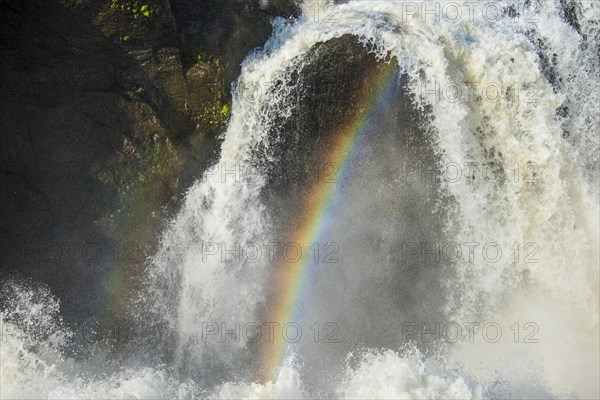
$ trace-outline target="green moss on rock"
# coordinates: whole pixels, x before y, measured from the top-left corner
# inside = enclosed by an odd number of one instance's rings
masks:
[[[131,14],[134,19],[139,19],[141,18],[150,19],[154,16],[159,14],[161,10],[160,6],[151,2],[145,4],[141,3],[143,2],[135,1],[111,0],[111,8],[127,12]],[[149,0],[143,0],[146,1],[151,1]]]

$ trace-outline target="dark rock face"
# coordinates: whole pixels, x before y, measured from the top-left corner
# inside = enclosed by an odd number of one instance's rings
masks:
[[[292,15],[294,8],[287,2],[262,10],[254,0],[234,1],[147,0],[149,9],[136,9],[127,0],[3,0],[0,27],[1,88],[0,109],[0,131],[2,135],[0,187],[2,276],[14,276],[48,284],[61,301],[65,316],[83,320],[100,307],[117,316],[125,306],[114,302],[115,297],[126,300],[143,268],[145,256],[151,252],[167,212],[172,210],[181,194],[218,152],[218,138],[229,116],[229,88],[243,58],[251,48],[261,46],[271,33],[270,18],[276,15]]]
[[[314,46],[301,64],[301,68],[293,73],[295,77],[290,97],[296,100],[290,117],[284,119],[276,126],[279,131],[271,134],[281,138],[275,143],[273,153],[277,155],[278,162],[274,165],[269,166],[269,182],[262,195],[273,210],[282,215],[287,214],[286,210],[295,199],[300,201],[307,185],[317,183],[328,175],[340,172],[327,165],[316,165],[317,161],[323,153],[328,151],[336,138],[334,134],[350,121],[365,108],[365,99],[371,98],[377,89],[376,78],[391,60],[379,60],[352,35],[346,35]],[[420,127],[425,125],[425,114],[416,111],[412,105],[412,101],[405,88],[401,88],[396,104],[387,111],[393,115],[395,129],[399,130],[411,128],[416,131],[409,135],[405,135],[405,139],[416,143],[424,140]]]
[[[296,99],[291,116],[276,124],[281,136],[274,132],[272,136],[278,136],[282,139],[275,143],[273,153],[278,155],[279,163],[270,167],[270,181],[264,194],[266,199],[280,199],[282,193],[287,193],[284,204],[290,199],[296,197],[311,177],[310,171],[305,167],[316,157],[317,148],[326,148],[328,141],[332,139],[332,131],[339,127],[341,122],[351,120],[358,111],[361,99],[370,95],[374,88],[368,78],[384,66],[358,42],[356,36],[346,35],[326,42],[319,43],[311,49],[301,69],[293,72],[294,76],[293,89],[290,97]],[[275,202],[273,209],[282,209]]]
[[[178,38],[183,54],[183,64],[195,63],[198,52],[216,55],[227,60],[226,75],[226,80],[233,80],[239,73],[241,63],[250,50],[260,46],[267,40],[271,30],[270,19],[278,16],[289,18],[298,16],[300,11],[294,1],[284,0],[269,1],[267,6],[260,8],[258,1],[248,0],[171,0],[172,12],[177,22]]]

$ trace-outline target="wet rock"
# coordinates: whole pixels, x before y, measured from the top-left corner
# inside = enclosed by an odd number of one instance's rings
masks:
[[[190,65],[196,63],[198,54],[212,54],[225,60],[225,81],[231,81],[239,75],[241,62],[252,49],[262,46],[268,38],[271,32],[271,19],[277,16],[288,18],[299,16],[300,10],[294,0],[269,0],[266,6],[261,7],[259,0],[200,0],[196,1],[182,0],[171,0],[172,11],[178,27],[178,37],[183,54],[184,65]]]
[[[313,164],[318,150],[328,147],[335,131],[346,121],[352,120],[362,105],[363,99],[369,97],[376,88],[371,78],[377,71],[385,67],[386,62],[380,61],[351,35],[345,35],[316,45],[309,52],[300,70],[292,72],[296,77],[289,97],[296,99],[290,117],[284,118],[276,125],[281,133],[272,132],[272,136],[282,138],[272,146],[279,162],[270,166],[269,183],[264,193],[265,198],[282,199],[282,204],[287,204],[290,198],[297,197],[310,179],[315,177],[314,172],[321,168]],[[277,210],[283,207],[276,202],[271,205]],[[284,198],[280,197],[285,192]]]
[[[228,118],[229,88],[248,49],[262,45],[271,32],[269,20],[280,12],[274,5],[262,10],[256,1],[234,1],[148,0],[145,10],[126,0],[6,0],[0,18],[0,52],[1,64],[0,129],[2,136],[0,182],[2,275],[15,275],[50,285],[52,292],[62,300],[64,316],[84,320],[102,308],[110,319],[123,313],[124,305],[112,302],[117,297],[126,300],[143,274],[144,257],[150,254],[166,218],[174,210],[184,191],[217,154],[220,135]],[[229,7],[242,6],[237,11],[223,12]],[[245,35],[235,34],[242,25]],[[197,53],[202,51],[204,59],[198,60]]]

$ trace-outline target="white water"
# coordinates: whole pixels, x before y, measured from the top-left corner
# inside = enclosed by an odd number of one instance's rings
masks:
[[[138,323],[166,323],[164,364],[143,362],[135,353],[118,362],[103,343],[82,360],[69,358],[65,350],[75,334],[60,323],[57,302],[46,292],[18,286],[12,312],[2,320],[19,321],[20,331],[6,336],[2,344],[2,397],[148,398],[165,397],[267,398],[337,396],[344,398],[481,398],[563,397],[598,398],[599,394],[598,302],[599,236],[598,184],[600,63],[597,53],[600,9],[594,1],[577,3],[577,17],[588,42],[560,17],[558,0],[526,6],[519,2],[500,2],[519,6],[522,16],[496,18],[476,7],[471,18],[464,6],[462,19],[451,24],[454,14],[444,14],[438,23],[433,15],[413,14],[410,1],[355,1],[334,7],[307,1],[303,18],[296,22],[275,21],[275,32],[263,50],[247,56],[234,95],[232,118],[224,138],[219,164],[190,188],[184,205],[163,236],[161,248],[151,264],[147,289],[140,297],[139,308],[150,309]],[[346,334],[344,344],[319,347],[301,342],[292,347],[274,382],[256,383],[255,350],[245,341],[197,340],[203,321],[227,324],[260,322],[259,309],[268,294],[269,262],[220,261],[216,256],[203,261],[203,242],[245,245],[275,241],[270,213],[259,197],[266,178],[263,165],[280,160],[270,151],[277,128],[274,118],[289,115],[294,103],[286,84],[271,88],[272,81],[291,79],[289,70],[300,69],[305,54],[315,43],[351,33],[381,57],[391,54],[410,79],[410,87],[419,100],[417,107],[431,106],[431,121],[427,131],[441,165],[494,161],[507,178],[497,186],[480,177],[442,183],[438,189],[448,195],[444,235],[459,244],[479,242],[474,263],[464,257],[444,274],[444,321],[494,323],[501,327],[503,336],[496,344],[482,339],[482,329],[476,329],[472,343],[465,333],[460,341],[426,353],[403,341],[397,324],[381,325],[405,315],[389,308],[388,300],[365,283],[385,276],[395,263],[378,254],[367,254],[379,268],[367,271],[356,261],[361,252],[342,254],[343,271],[358,281],[343,288],[353,299],[362,291],[367,301],[380,304],[371,326],[359,318],[370,313],[331,299],[301,323],[336,321],[332,316],[340,316],[340,336],[362,327],[361,335]],[[478,91],[469,99],[467,86],[458,102],[432,96],[427,91],[473,81],[504,89],[518,87],[520,94],[490,101],[495,95]],[[505,255],[494,263],[481,257],[481,246],[495,242]],[[361,221],[355,210],[377,206],[364,197],[347,201],[350,215]],[[555,87],[549,82],[539,55],[554,61]],[[246,171],[238,180],[216,168]],[[328,293],[339,289],[328,287],[315,294],[316,304]],[[570,109],[567,118],[558,117],[556,110],[563,105]],[[522,262],[534,248],[536,263]],[[535,343],[524,340],[534,329],[536,325]],[[336,275],[325,283],[350,278]],[[446,7],[457,2],[439,2],[441,11]],[[31,335],[35,330],[46,333],[42,338]],[[334,232],[345,231],[343,222]],[[382,340],[381,329],[390,329]],[[428,305],[428,292],[421,302]]]

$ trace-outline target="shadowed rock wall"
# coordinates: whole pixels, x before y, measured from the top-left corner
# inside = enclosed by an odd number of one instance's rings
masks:
[[[256,0],[197,1],[187,0],[150,0],[138,2],[125,0],[3,0],[0,18],[0,131],[2,136],[0,180],[1,246],[2,275],[44,282],[61,298],[64,315],[84,319],[100,307],[118,315],[124,304],[112,304],[115,298],[127,299],[126,293],[133,291],[147,255],[151,252],[162,225],[187,188],[218,152],[218,136],[223,130],[230,113],[230,85],[239,72],[239,65],[249,50],[263,45],[271,31],[270,19],[276,15],[291,16],[298,11],[290,2],[276,2],[262,9]]]

